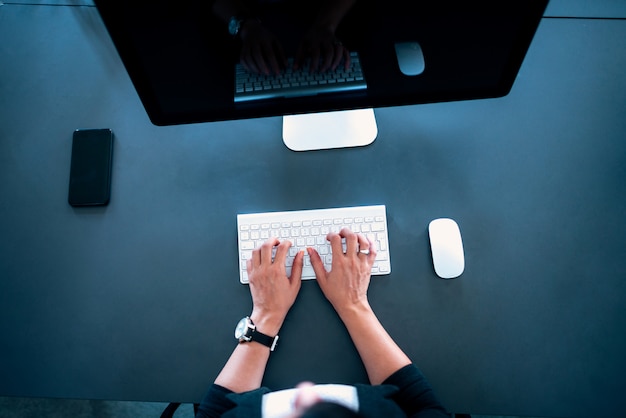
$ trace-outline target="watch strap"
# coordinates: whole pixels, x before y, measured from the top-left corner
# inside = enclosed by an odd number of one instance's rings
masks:
[[[247,328],[243,335],[238,335],[237,329],[235,333],[235,337],[238,338],[240,343],[254,341],[259,343],[270,348],[270,351],[274,351],[276,347],[279,336],[277,335],[273,337],[267,335],[260,332],[250,317],[246,315],[239,323],[245,323]]]
[[[279,336],[271,337],[256,330],[252,332],[251,339],[253,341],[255,341],[270,348],[270,351],[274,351],[276,347]]]

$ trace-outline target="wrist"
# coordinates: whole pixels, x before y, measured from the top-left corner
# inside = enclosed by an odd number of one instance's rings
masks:
[[[252,32],[253,32],[261,27],[261,20],[255,17],[250,17],[242,21],[238,33],[239,38],[243,40],[245,38]]]
[[[262,333],[273,337],[274,336],[278,335],[279,332],[284,320],[285,319],[278,316],[265,314],[253,310],[252,315],[251,313],[250,318],[255,325],[257,330]]]
[[[355,319],[359,319],[365,316],[373,313],[373,311],[367,300],[361,300],[361,301],[340,307],[336,307],[335,309],[337,313],[344,323],[349,322]]]

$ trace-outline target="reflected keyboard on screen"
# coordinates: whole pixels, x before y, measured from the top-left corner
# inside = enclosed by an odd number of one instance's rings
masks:
[[[272,98],[306,96],[328,93],[362,90],[367,88],[361,67],[359,57],[356,52],[350,52],[350,66],[347,70],[342,62],[335,70],[330,70],[323,72],[308,72],[308,66],[298,70],[293,70],[293,58],[289,58],[287,69],[279,75],[270,75],[254,74],[247,71],[240,63],[235,66],[235,87],[234,102],[240,102]]]
[[[326,270],[330,271],[332,259],[330,245],[326,238],[328,232],[338,232],[345,227],[356,233],[368,236],[374,243],[377,250],[376,260],[372,268],[372,275],[383,275],[391,273],[387,227],[386,209],[383,205],[277,212],[269,212],[237,215],[238,248],[241,283],[248,283],[247,268],[246,264],[254,249],[259,247],[271,237],[276,237],[281,241],[288,240],[292,242],[286,262],[287,275],[291,274],[293,260],[298,251],[311,247],[316,249],[324,262]],[[308,256],[305,252],[302,280],[316,278]]]

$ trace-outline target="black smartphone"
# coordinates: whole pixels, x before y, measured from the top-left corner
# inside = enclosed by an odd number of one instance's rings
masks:
[[[110,198],[111,176],[113,145],[113,132],[109,129],[80,129],[75,131],[73,135],[68,202],[73,206],[97,206],[108,205]]]

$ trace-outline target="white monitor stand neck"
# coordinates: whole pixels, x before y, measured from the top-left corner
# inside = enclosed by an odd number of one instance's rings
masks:
[[[283,141],[288,148],[294,151],[303,151],[366,146],[372,143],[376,138],[378,132],[373,109],[363,109],[283,116]]]

